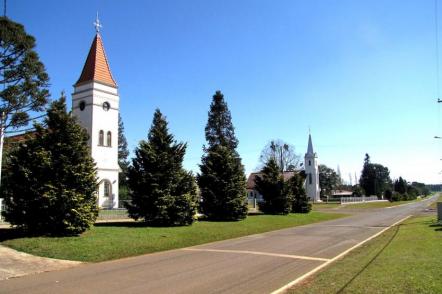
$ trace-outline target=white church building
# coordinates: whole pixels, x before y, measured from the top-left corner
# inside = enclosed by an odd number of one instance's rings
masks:
[[[305,187],[307,196],[311,201],[316,202],[321,202],[320,197],[319,176],[318,159],[317,155],[313,150],[313,146],[311,136],[311,134],[309,134],[307,153],[305,155],[304,160],[304,164],[306,176],[306,180]]]
[[[307,151],[304,158],[304,164],[306,176],[305,185],[306,192],[307,196],[311,201],[316,202],[321,202],[320,197],[318,158],[317,155],[313,150],[313,146],[311,137],[311,133],[309,135]],[[247,180],[247,195],[249,203],[258,203],[263,200],[263,196],[255,189],[255,178],[262,174],[259,172],[255,172],[250,174]],[[293,171],[286,171],[282,173],[285,182],[292,177],[296,173]]]
[[[96,27],[96,36],[94,38],[78,81],[74,85],[74,91],[72,95],[72,114],[76,116],[80,123],[87,131],[90,137],[88,142],[91,150],[91,154],[96,164],[99,181],[98,198],[98,204],[100,208],[118,208],[118,204],[119,186],[118,177],[120,169],[118,163],[118,134],[119,102],[118,87],[112,75],[99,31],[100,25],[97,18]]]

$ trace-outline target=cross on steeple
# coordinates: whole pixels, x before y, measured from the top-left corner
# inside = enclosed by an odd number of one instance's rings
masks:
[[[100,29],[101,27],[102,29],[102,24],[101,24],[99,19],[98,16],[98,12],[97,10],[96,21],[93,23],[95,27],[97,33],[99,33]]]

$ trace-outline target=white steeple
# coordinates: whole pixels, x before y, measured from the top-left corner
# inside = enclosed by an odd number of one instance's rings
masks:
[[[119,98],[117,85],[111,73],[101,37],[99,33],[100,24],[97,14],[96,27],[96,34],[94,38],[79,79],[74,86],[74,92],[72,95],[72,114],[77,117],[81,125],[87,130],[90,137],[89,142],[92,156],[96,164],[98,177],[98,203],[99,207],[112,208],[118,208],[118,202],[119,187],[118,178],[119,171],[118,158],[118,128]]]
[[[305,182],[307,197],[308,195],[309,199],[315,202],[320,202],[319,174],[318,165],[317,154],[313,150],[313,146],[310,132],[309,135],[307,152],[305,155],[305,162],[304,162],[306,177],[306,184]]]
[[[311,136],[311,135],[309,132],[309,136],[308,145],[307,154],[314,154],[312,141]]]

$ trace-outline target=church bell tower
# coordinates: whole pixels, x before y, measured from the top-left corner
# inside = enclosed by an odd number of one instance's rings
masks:
[[[72,114],[76,116],[80,123],[87,131],[89,135],[89,145],[91,150],[91,154],[96,164],[98,176],[98,198],[97,203],[100,208],[118,208],[118,189],[119,185],[118,180],[119,169],[118,160],[118,134],[119,102],[118,87],[111,73],[108,61],[106,57],[102,40],[99,30],[101,26],[97,16],[95,24],[96,30],[96,34],[94,38],[80,76],[74,87],[74,91],[72,95]]]
[[[307,197],[314,202],[321,202],[320,198],[319,177],[319,173],[317,155],[313,150],[313,146],[311,136],[309,133],[308,146],[307,152],[305,155],[305,162],[304,162],[306,177],[306,182],[305,184]]]

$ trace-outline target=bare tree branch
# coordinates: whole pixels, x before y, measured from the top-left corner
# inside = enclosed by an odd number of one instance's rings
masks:
[[[293,171],[299,169],[301,161],[301,157],[295,152],[295,147],[292,145],[287,143],[280,139],[271,140],[264,148],[261,152],[260,159],[260,163],[264,166],[270,159],[274,159],[276,161],[281,172],[288,171]]]

